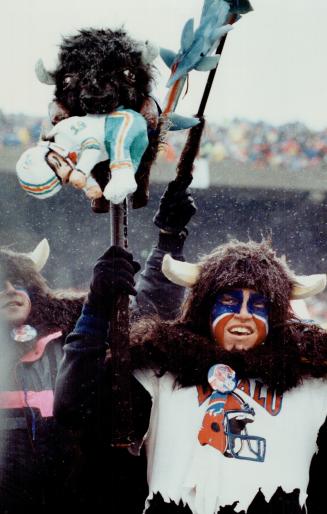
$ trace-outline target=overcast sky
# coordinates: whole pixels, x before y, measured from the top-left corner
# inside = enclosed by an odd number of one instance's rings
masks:
[[[235,117],[243,117],[252,120],[263,120],[276,124],[298,120],[305,122],[310,128],[319,129],[326,127],[327,95],[326,64],[327,44],[327,0],[251,0],[255,11],[245,15],[228,36],[223,55],[207,109],[207,119],[220,123]],[[187,18],[194,17],[197,26],[203,0],[93,0],[89,3],[78,0],[56,0],[52,2],[40,0],[7,0],[1,7],[0,34],[1,78],[0,85],[0,107],[5,113],[16,112],[46,116],[48,103],[52,96],[52,87],[39,84],[34,74],[34,65],[38,57],[42,56],[48,66],[53,65],[61,36],[74,33],[81,27],[106,27],[115,28],[123,24],[135,36],[146,39],[152,39],[160,45],[178,51],[181,30]],[[193,114],[197,110],[207,73],[191,72],[188,96],[179,103],[178,113]],[[162,101],[164,97],[168,72],[158,59],[156,63],[160,71],[156,93]]]

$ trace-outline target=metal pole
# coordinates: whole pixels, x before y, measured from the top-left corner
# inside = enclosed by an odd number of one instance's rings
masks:
[[[112,437],[111,444],[115,447],[130,447],[134,440],[131,389],[131,365],[129,347],[129,296],[122,294],[117,297],[110,323],[110,338],[112,381]],[[111,204],[110,208],[111,224],[111,244],[121,246],[127,248],[128,244],[127,233],[127,226],[128,210],[126,198],[123,203],[117,205]]]

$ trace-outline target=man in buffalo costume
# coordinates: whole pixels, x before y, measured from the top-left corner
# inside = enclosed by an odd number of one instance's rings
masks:
[[[296,298],[304,298],[322,290],[326,283],[324,274],[298,278],[275,253],[268,241],[243,243],[234,241],[217,248],[195,265],[179,262],[168,256],[164,259],[163,273],[177,284],[191,288],[179,315],[175,321],[163,321],[153,318],[141,319],[132,329],[133,386],[135,407],[134,422],[138,435],[143,436],[147,455],[147,474],[149,491],[146,506],[146,513],[224,514],[238,512],[253,514],[304,514],[310,463],[315,451],[318,432],[325,419],[327,403],[327,333],[318,326],[298,320],[292,311],[290,301]],[[98,426],[110,417],[110,359],[106,358],[106,320],[100,303],[104,301],[111,303],[114,293],[110,285],[110,270],[106,273],[106,253],[95,267],[86,306],[89,316],[82,315],[74,331],[68,338],[58,378],[55,405],[55,413],[62,422],[77,426],[87,422]],[[113,473],[108,461],[108,478]]]

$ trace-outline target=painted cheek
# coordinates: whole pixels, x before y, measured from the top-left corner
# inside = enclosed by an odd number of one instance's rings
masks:
[[[268,322],[263,318],[257,317],[259,316],[254,315],[253,317],[257,328],[257,331],[258,335],[255,344],[259,344],[263,342],[266,338],[268,333]]]
[[[215,319],[212,324],[212,331],[215,341],[221,344],[223,343],[224,337],[224,332],[226,324],[233,318],[234,314],[234,313],[227,313]]]

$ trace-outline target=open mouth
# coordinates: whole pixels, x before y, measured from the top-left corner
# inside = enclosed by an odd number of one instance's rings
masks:
[[[233,326],[235,327],[232,327],[228,330],[230,334],[238,336],[248,336],[253,334],[253,330],[249,327],[237,326]]]
[[[23,304],[21,302],[13,300],[11,300],[1,305],[1,309],[11,308],[15,307],[19,307]]]

